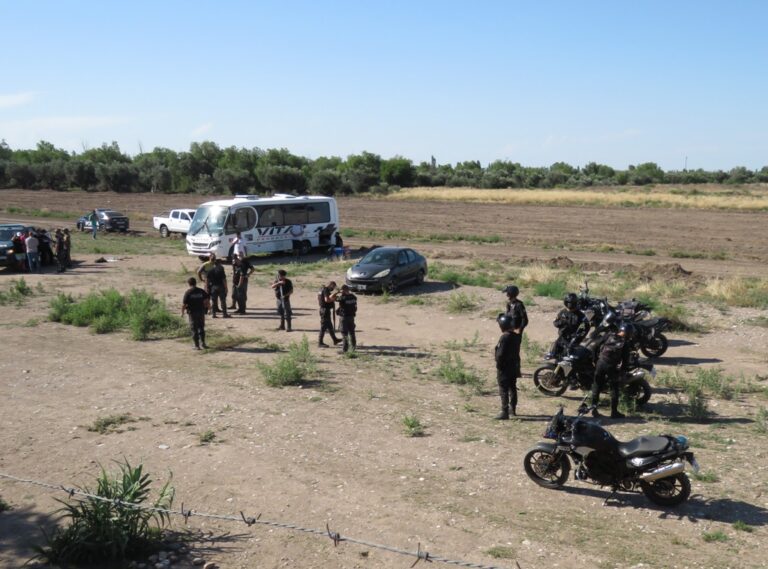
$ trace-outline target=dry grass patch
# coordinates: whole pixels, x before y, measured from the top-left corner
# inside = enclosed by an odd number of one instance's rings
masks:
[[[636,207],[722,209],[745,211],[768,211],[768,196],[738,195],[687,195],[669,192],[656,192],[650,193],[639,190],[613,190],[521,189],[488,189],[439,187],[431,188],[418,187],[405,189],[389,195],[384,199],[401,200],[427,200],[524,205]]]

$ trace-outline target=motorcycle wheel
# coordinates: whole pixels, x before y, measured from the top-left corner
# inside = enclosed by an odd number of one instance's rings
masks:
[[[652,394],[652,389],[648,381],[644,379],[627,385],[625,389],[625,394],[630,398],[634,400],[637,407],[640,407],[649,401]]]
[[[679,473],[679,474],[650,482],[645,482],[641,481],[641,487],[644,494],[650,501],[662,506],[675,506],[684,502],[689,498],[691,491],[691,482],[685,473]]]
[[[543,450],[535,449],[528,452],[524,459],[524,469],[529,478],[538,485],[547,488],[557,488],[563,485],[568,478],[570,470],[570,463],[565,455],[561,455],[558,460],[554,455]]]
[[[651,358],[661,357],[668,349],[668,340],[664,334],[659,334],[657,335],[641,345],[640,349],[645,356]]]
[[[545,366],[536,370],[533,375],[533,379],[534,383],[539,390],[546,395],[551,396],[560,396],[565,392],[568,386],[561,374],[556,374],[554,368],[550,366]]]

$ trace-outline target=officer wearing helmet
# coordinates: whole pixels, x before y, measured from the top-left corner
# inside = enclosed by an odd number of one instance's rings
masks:
[[[566,354],[568,348],[576,346],[585,338],[590,329],[590,325],[589,320],[586,316],[579,308],[579,299],[575,293],[568,293],[563,300],[565,308],[561,309],[553,323],[558,330],[558,337],[546,357],[558,359]]]
[[[512,415],[516,415],[517,397],[517,379],[520,375],[520,356],[521,332],[516,332],[514,326],[515,322],[513,317],[508,313],[498,315],[497,320],[502,333],[495,348],[495,357],[500,398],[501,402],[501,411],[494,419],[501,420],[507,420]]]
[[[625,371],[629,363],[632,345],[632,338],[634,334],[634,326],[630,323],[626,322],[619,325],[618,330],[609,333],[600,348],[592,389],[592,396],[593,416],[600,416],[597,408],[600,393],[608,382],[610,386],[611,400],[611,418],[618,419],[626,416],[618,411],[620,374]]]
[[[506,314],[512,318],[512,329],[517,334],[521,334],[528,324],[528,319],[526,309],[522,301],[518,299],[519,289],[516,285],[508,285],[502,291],[506,293],[508,300],[506,307]]]

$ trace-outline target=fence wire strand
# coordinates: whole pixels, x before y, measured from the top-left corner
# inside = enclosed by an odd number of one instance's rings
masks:
[[[248,517],[241,511],[239,516],[205,513],[190,509],[185,510],[183,502],[180,510],[147,506],[117,499],[112,499],[88,493],[75,487],[53,484],[36,480],[21,478],[0,472],[0,478],[53,490],[67,493],[70,500],[77,496],[138,510],[151,511],[170,516],[174,515],[184,517],[185,523],[192,517],[197,517],[225,521],[244,523],[249,527],[256,525],[261,525],[330,538],[336,547],[340,542],[345,542],[416,558],[411,568],[421,561],[434,562],[473,569],[506,569],[500,566],[481,564],[447,558],[424,551],[419,543],[415,552],[342,535],[331,530],[327,523],[325,529],[308,528],[285,522],[262,519],[260,514],[255,517]],[[515,562],[517,569],[521,569],[519,563]]]

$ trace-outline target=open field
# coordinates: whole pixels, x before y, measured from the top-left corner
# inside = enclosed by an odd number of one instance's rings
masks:
[[[0,269],[1,317],[0,397],[4,401],[0,439],[0,472],[66,485],[91,483],[99,465],[124,458],[143,463],[158,480],[172,472],[179,507],[237,516],[241,513],[313,528],[329,528],[344,535],[415,551],[418,547],[449,558],[513,568],[568,568],[765,567],[768,531],[768,361],[766,315],[759,295],[750,306],[737,305],[748,293],[729,284],[731,276],[768,277],[764,213],[495,205],[351,199],[340,199],[342,220],[353,246],[406,241],[427,254],[436,274],[488,279],[457,289],[438,278],[394,296],[361,296],[358,321],[360,350],[354,360],[314,347],[317,327],[315,290],[329,278],[342,279],[347,264],[322,262],[296,263],[291,257],[260,258],[249,292],[249,315],[207,321],[218,349],[196,354],[186,339],[131,341],[127,333],[96,335],[85,329],[47,322],[48,303],[59,292],[76,295],[107,288],[150,290],[176,309],[196,260],[185,254],[181,240],[128,235],[93,241],[76,234],[73,272],[24,276],[32,293],[21,298],[8,293],[18,276]],[[544,490],[529,481],[522,470],[522,454],[540,439],[546,421],[562,401],[572,413],[579,402],[575,391],[560,400],[537,395],[530,378],[543,348],[554,338],[552,320],[559,306],[542,285],[562,280],[570,287],[584,276],[606,294],[647,287],[646,293],[685,310],[708,333],[673,333],[670,352],[658,361],[660,373],[649,408],[631,420],[609,426],[621,439],[657,433],[687,434],[703,469],[689,503],[671,512],[652,507],[641,495],[625,495],[603,507],[609,491],[570,480],[562,491]],[[187,527],[212,534],[195,545],[224,569],[263,567],[402,568],[413,561],[390,553],[280,529],[192,518]],[[531,319],[517,421],[493,422],[497,406],[491,353],[499,333],[493,317],[503,306],[504,296],[492,287],[508,276],[520,281]],[[20,566],[62,494],[0,480],[0,495],[14,510],[0,512],[0,566]],[[2,191],[5,206],[72,212],[105,205],[127,210],[139,230],[148,231],[149,214],[167,207],[196,203],[193,196],[100,195]],[[311,382],[300,387],[268,388],[258,364],[271,363],[305,334],[319,363]],[[274,299],[265,287],[277,266],[286,266],[295,281],[295,333],[275,332]],[[483,382],[479,388],[445,383],[438,372],[448,354],[458,354]],[[706,380],[709,418],[690,418],[685,384]],[[404,418],[417,419],[425,436],[408,437]],[[110,418],[128,416],[137,420],[98,432]],[[696,287],[697,300],[683,302],[684,286]],[[549,262],[566,255],[577,267]],[[671,264],[678,263],[693,274],[681,275]],[[37,218],[40,225],[57,225],[51,218]],[[94,263],[100,255],[114,262]]]
[[[751,211],[768,211],[768,185],[753,185],[746,189],[742,187],[732,188],[727,186],[675,187],[662,185],[655,187],[617,187],[577,189],[484,189],[427,187],[407,188],[390,195],[387,199],[412,201],[435,200],[471,203],[491,203],[517,205],[632,207],[700,209]]]

